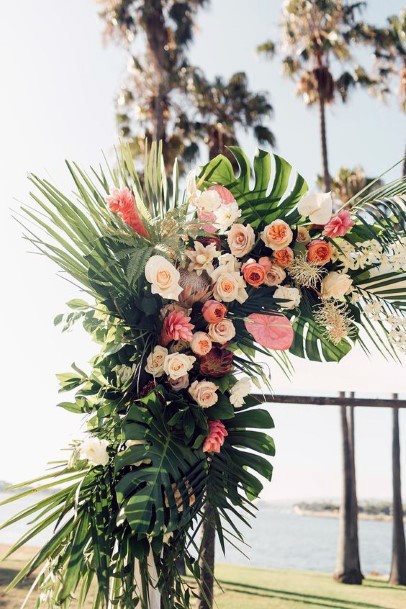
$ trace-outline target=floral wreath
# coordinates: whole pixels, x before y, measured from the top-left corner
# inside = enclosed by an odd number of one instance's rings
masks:
[[[79,321],[100,347],[88,373],[77,368],[59,376],[61,391],[75,392],[73,398],[59,406],[87,417],[87,438],[73,444],[70,458],[43,477],[29,483],[37,486],[13,495],[12,500],[47,488],[55,491],[5,524],[36,514],[32,528],[10,549],[9,554],[53,523],[55,532],[9,586],[39,568],[34,587],[40,589],[38,604],[68,606],[73,599],[82,608],[94,579],[98,581],[94,607],[152,607],[157,593],[163,609],[189,607],[191,590],[177,571],[177,559],[182,556],[192,577],[200,579],[195,539],[206,501],[214,509],[216,528],[223,550],[230,535],[243,540],[238,524],[252,514],[263,485],[259,477],[271,480],[274,443],[266,431],[274,426],[271,417],[252,394],[252,382],[260,392],[270,387],[270,376],[257,356],[270,356],[289,375],[292,369],[289,354],[316,361],[337,362],[358,342],[366,352],[372,342],[382,353],[396,357],[396,348],[405,351],[405,306],[406,292],[405,183],[403,179],[372,191],[363,191],[345,206],[334,200],[331,194],[308,194],[305,180],[281,157],[259,150],[252,167],[242,149],[231,147],[238,170],[222,155],[188,176],[186,192],[180,195],[176,167],[170,181],[165,175],[159,146],[152,146],[139,179],[128,147],[119,150],[115,167],[85,172],[75,164],[67,163],[76,187],[75,197],[68,197],[47,181],[32,175],[34,207],[21,208],[26,238],[60,267],[64,275],[80,286],[87,298],[69,301],[70,312],[55,319],[64,331]]]

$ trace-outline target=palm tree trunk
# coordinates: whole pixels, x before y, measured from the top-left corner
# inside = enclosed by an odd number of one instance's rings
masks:
[[[338,551],[336,569],[334,576],[335,580],[341,583],[352,584],[362,584],[363,577],[360,566],[358,534],[358,509],[356,487],[355,460],[355,440],[354,407],[341,406],[340,411],[342,434],[343,464],[343,494],[340,510]],[[341,393],[341,397],[345,397],[345,393]]]
[[[198,603],[198,609],[212,609],[214,596],[214,576],[215,554],[215,543],[216,531],[214,519],[214,509],[207,501],[204,507],[204,519],[202,527],[202,540],[200,550],[200,558],[199,562],[200,570],[200,597]]]
[[[392,455],[393,500],[393,524],[392,555],[391,570],[389,582],[392,585],[406,585],[406,548],[403,518],[403,509],[401,487],[400,443],[399,428],[399,409],[394,406],[392,410],[393,424]],[[397,399],[396,393],[393,398]]]
[[[331,180],[330,176],[328,160],[327,139],[326,125],[325,106],[325,102],[322,95],[320,93],[319,98],[319,107],[320,129],[321,148],[322,156],[323,176],[324,188],[325,192],[329,192],[331,189]]]

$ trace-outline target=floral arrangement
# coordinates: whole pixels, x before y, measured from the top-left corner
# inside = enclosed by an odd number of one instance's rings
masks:
[[[40,570],[34,586],[40,592],[36,606],[69,606],[72,600],[82,607],[95,579],[94,607],[161,607],[168,609],[188,607],[194,591],[177,572],[177,559],[182,556],[192,577],[200,580],[196,537],[207,502],[214,509],[217,532],[223,549],[228,538],[242,538],[238,521],[252,514],[263,485],[257,476],[271,480],[274,443],[265,431],[273,426],[271,417],[252,393],[252,382],[260,392],[270,386],[270,374],[256,356],[270,356],[288,375],[292,369],[288,353],[318,361],[338,362],[358,342],[366,351],[371,343],[396,358],[395,348],[405,349],[406,258],[404,181],[400,180],[369,194],[361,193],[345,208],[332,199],[331,194],[308,194],[305,180],[282,158],[259,150],[252,167],[240,148],[231,148],[239,168],[237,176],[230,161],[222,155],[189,176],[184,196],[179,193],[176,166],[170,182],[165,175],[159,148],[154,146],[146,160],[141,184],[128,148],[120,149],[114,169],[85,171],[68,162],[77,193],[70,199],[47,181],[32,175],[36,208],[22,208],[26,237],[43,253],[51,258],[88,297],[68,302],[69,313],[55,318],[65,331],[78,321],[100,346],[88,373],[74,366],[73,371],[59,376],[61,390],[76,394],[59,406],[86,417],[87,438],[73,444],[69,459],[35,482],[35,488],[15,494],[11,500],[52,487],[54,492],[12,518],[6,525],[35,514],[32,527],[11,549],[8,555],[52,523],[55,534],[12,582],[12,587],[30,572]]]

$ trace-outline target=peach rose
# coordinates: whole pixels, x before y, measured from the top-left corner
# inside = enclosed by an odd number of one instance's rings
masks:
[[[154,348],[153,352],[148,355],[147,362],[145,369],[148,373],[155,377],[161,376],[164,372],[164,364],[165,360],[168,355],[168,350],[164,347],[159,345]]]
[[[216,323],[224,319],[227,313],[227,309],[225,305],[215,300],[208,300],[203,306],[202,311],[202,315],[206,322],[211,323]]]
[[[331,260],[333,249],[330,243],[321,239],[316,239],[318,240],[311,241],[307,247],[307,260],[318,265],[322,265],[326,264]]]
[[[151,290],[152,294],[158,294],[164,298],[168,299],[177,300],[179,295],[182,291],[182,287],[179,285],[180,273],[167,259],[160,255],[152,255],[146,264],[145,269],[145,276],[148,282],[151,283]]]
[[[206,332],[199,331],[194,334],[190,343],[190,347],[195,354],[199,356],[203,356],[207,354],[211,350],[212,346],[212,341],[210,337]]]
[[[199,381],[195,380],[189,388],[189,392],[191,396],[195,401],[198,405],[204,408],[208,408],[214,405],[218,400],[218,395],[216,392],[218,388],[213,382],[204,380],[203,381]]]
[[[255,235],[254,231],[250,225],[245,226],[242,224],[234,224],[228,232],[227,240],[231,253],[239,259],[249,253],[253,249],[255,242]]]
[[[256,288],[260,287],[264,283],[265,277],[266,272],[264,266],[254,261],[249,261],[243,265],[242,268],[243,277],[248,284]]]
[[[293,233],[289,225],[281,219],[279,219],[272,222],[264,228],[261,237],[266,246],[276,251],[286,248],[293,240]]]
[[[181,353],[174,353],[167,356],[164,361],[164,372],[167,374],[169,378],[175,380],[181,377],[186,375],[192,367],[197,358]]]
[[[231,320],[225,319],[223,320],[209,325],[208,333],[211,339],[215,342],[222,344],[229,342],[235,336],[236,332],[234,325]]]
[[[285,247],[287,248],[273,252],[273,258],[278,265],[283,268],[288,268],[294,259],[294,251],[289,247]]]
[[[286,273],[282,267],[275,263],[272,263],[269,268],[266,269],[264,284],[270,287],[277,286],[281,284],[286,278]]]
[[[306,245],[311,241],[311,238],[309,232],[307,228],[303,226],[299,226],[297,230],[297,235],[296,240],[298,243],[302,243]]]
[[[211,276],[212,280],[216,281],[213,292],[214,298],[217,300],[227,302],[231,302],[235,300],[241,304],[247,300],[248,295],[245,289],[246,283],[238,271],[225,271],[220,267],[218,267]]]

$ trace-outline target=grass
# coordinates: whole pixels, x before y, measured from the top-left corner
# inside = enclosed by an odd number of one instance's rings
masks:
[[[219,564],[216,568],[216,575],[220,585],[216,590],[217,609],[406,609],[406,587],[391,588],[380,578],[367,578],[362,586],[347,586],[335,583],[330,575],[310,572],[284,571],[250,568]],[[27,548],[17,552],[14,558],[6,561],[0,567],[0,609],[19,609],[32,582],[29,578],[15,590],[5,595],[4,587],[14,576],[31,554],[31,550]],[[34,600],[27,604],[27,609],[33,609]],[[1,555],[5,548],[3,547],[0,551]]]

